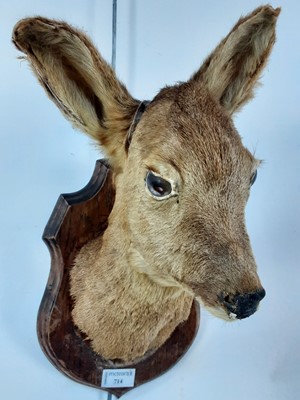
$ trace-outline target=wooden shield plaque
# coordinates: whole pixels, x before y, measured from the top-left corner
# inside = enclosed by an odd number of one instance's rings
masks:
[[[37,330],[39,342],[45,354],[54,366],[68,377],[80,383],[108,391],[118,397],[131,389],[159,376],[171,367],[180,359],[190,346],[196,335],[199,324],[199,305],[194,301],[188,320],[177,327],[167,342],[155,352],[139,362],[123,365],[115,365],[112,361],[104,359],[93,351],[85,337],[74,325],[71,317],[72,301],[69,292],[69,272],[73,265],[74,259],[81,247],[104,232],[107,226],[107,220],[114,203],[114,188],[112,184],[112,172],[105,160],[97,161],[92,178],[85,188],[77,192],[60,196],[43,234],[43,238],[49,249],[51,257],[51,271],[38,313]],[[103,370],[120,368],[135,369],[134,387],[101,387]]]

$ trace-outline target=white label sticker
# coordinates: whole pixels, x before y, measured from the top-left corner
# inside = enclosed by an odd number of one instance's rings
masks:
[[[135,369],[104,369],[102,375],[101,387],[106,388],[113,388],[130,387],[134,387],[135,375]]]

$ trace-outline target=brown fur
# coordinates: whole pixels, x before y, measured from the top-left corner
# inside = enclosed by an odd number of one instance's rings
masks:
[[[260,163],[243,146],[231,120],[231,115],[250,99],[275,40],[275,23],[280,10],[264,5],[240,20],[188,82],[163,89],[150,104],[136,127],[128,153],[125,148],[126,136],[139,102],[133,99],[85,35],[67,24],[39,17],[20,21],[15,28],[13,40],[17,47],[25,53],[40,81],[51,98],[74,125],[96,139],[105,151],[115,171],[116,200],[104,236],[86,245],[81,251],[71,272],[71,293],[74,299],[73,319],[77,326],[90,338],[94,350],[108,359],[135,360],[156,349],[168,338],[178,324],[188,317],[194,296],[215,314],[225,319],[231,319],[219,297],[255,292],[261,285],[244,222],[244,211],[249,194],[251,177]],[[144,178],[149,170],[172,183],[176,194],[167,199],[158,200],[149,194]]]

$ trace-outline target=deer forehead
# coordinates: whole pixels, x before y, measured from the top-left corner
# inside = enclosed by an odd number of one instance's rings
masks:
[[[230,117],[222,107],[203,89],[197,92],[180,88],[165,89],[168,95],[159,94],[140,121],[135,134],[131,158],[134,163],[138,157],[140,165],[174,181],[180,181],[187,185],[201,182],[204,188],[209,189],[215,185],[227,185],[231,182],[244,180],[247,187],[251,175],[256,169],[259,163],[243,145]]]

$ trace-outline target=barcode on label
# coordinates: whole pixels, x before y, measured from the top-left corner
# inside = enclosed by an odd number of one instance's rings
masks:
[[[134,387],[135,375],[135,369],[104,369],[102,373],[102,376],[101,387],[106,388],[113,388],[130,387]]]

